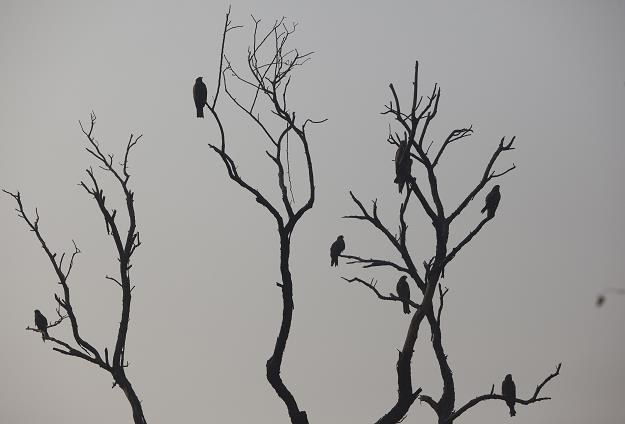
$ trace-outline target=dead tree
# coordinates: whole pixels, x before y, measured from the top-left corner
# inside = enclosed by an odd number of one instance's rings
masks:
[[[132,292],[134,288],[130,277],[131,261],[134,252],[141,244],[136,224],[134,201],[134,194],[129,185],[128,159],[131,150],[142,137],[131,135],[128,141],[120,168],[115,165],[113,155],[103,153],[94,135],[96,116],[92,112],[90,125],[87,130],[80,122],[81,129],[90,144],[85,148],[97,161],[100,168],[113,177],[121,188],[125,197],[125,206],[129,224],[125,234],[120,227],[117,220],[117,211],[106,204],[106,196],[100,186],[92,168],[87,169],[88,181],[79,183],[89,195],[93,197],[104,220],[106,231],[112,237],[118,254],[119,272],[117,276],[105,276],[120,287],[122,295],[122,306],[120,322],[112,357],[109,359],[109,348],[104,348],[104,355],[79,331],[78,320],[70,296],[70,287],[68,280],[74,265],[75,256],[81,252],[74,242],[74,249],[65,265],[66,252],[59,257],[49,246],[40,230],[40,217],[36,208],[34,217],[27,214],[19,192],[13,193],[5,190],[16,202],[18,215],[35,235],[51,264],[63,293],[54,295],[57,305],[57,321],[47,325],[46,331],[28,326],[27,330],[47,334],[43,340],[53,342],[53,350],[65,355],[82,359],[105,370],[111,374],[114,387],[119,385],[130,403],[135,424],[146,424],[140,400],[126,375],[125,349],[129,322]],[[65,321],[69,320],[74,341],[69,341],[49,335],[49,330]]]
[[[398,234],[394,232],[379,218],[377,200],[369,210],[351,191],[351,197],[359,212],[346,218],[364,221],[381,233],[401,259],[397,260],[373,258],[357,255],[341,255],[353,264],[358,264],[365,268],[385,267],[409,275],[420,296],[420,303],[411,301],[411,305],[415,308],[397,362],[398,397],[396,403],[376,423],[381,424],[397,423],[402,420],[415,400],[419,399],[429,405],[435,413],[439,424],[450,424],[472,407],[486,400],[504,400],[503,396],[495,394],[494,387],[486,394],[473,398],[460,407],[456,407],[456,398],[454,377],[443,345],[441,329],[441,315],[444,305],[444,298],[449,289],[442,289],[440,281],[452,261],[484,227],[494,216],[494,212],[488,214],[454,246],[449,246],[449,233],[455,219],[477,198],[482,201],[482,197],[477,197],[490,182],[503,176],[515,168],[515,164],[502,171],[497,171],[495,165],[501,154],[513,150],[514,136],[509,142],[502,138],[487,162],[484,172],[473,188],[459,204],[451,209],[446,209],[441,199],[437,177],[437,166],[450,146],[472,134],[472,127],[453,130],[434,152],[425,142],[428,127],[437,114],[441,92],[437,84],[425,99],[418,93],[418,61],[415,68],[411,103],[408,108],[402,108],[395,87],[390,83],[392,99],[382,113],[390,115],[399,126],[399,132],[389,131],[387,142],[399,149],[395,160],[414,160],[428,178],[419,181],[411,175],[403,175],[408,187],[399,206]],[[411,372],[411,362],[420,327],[425,319],[430,329],[432,347],[439,366],[443,386],[442,395],[437,400],[424,393],[421,388],[414,389]],[[413,258],[407,239],[407,210],[416,203],[417,207],[422,208],[431,221],[435,234],[433,255],[422,260],[423,268],[418,268],[417,264],[421,262]],[[559,364],[554,372],[546,377],[536,388],[532,396],[526,399],[516,398],[516,403],[525,405],[549,399],[539,396],[544,385],[559,374],[560,368]],[[373,291],[378,298],[387,301],[401,301],[395,294],[384,295],[375,285],[359,277],[343,279],[349,282],[357,282]],[[397,170],[410,169],[410,162],[408,167],[397,166]],[[436,308],[434,299],[436,295],[438,303]]]
[[[208,144],[218,154],[225,166],[230,179],[252,195],[258,203],[270,213],[276,221],[280,246],[280,268],[281,282],[276,284],[281,289],[283,302],[282,321],[273,352],[266,364],[266,378],[286,407],[292,424],[308,424],[307,413],[299,407],[294,396],[283,381],[281,375],[281,366],[292,322],[294,305],[293,298],[293,283],[289,265],[291,237],[297,223],[314,204],[315,192],[313,168],[306,131],[306,124],[324,122],[309,120],[297,120],[295,113],[287,106],[287,92],[293,71],[307,61],[311,53],[302,54],[296,49],[287,49],[287,41],[296,28],[286,24],[284,18],[275,22],[266,32],[260,32],[260,21],[252,17],[254,24],[252,44],[248,50],[247,61],[249,77],[236,71],[226,56],[224,50],[226,36],[229,31],[238,27],[231,25],[228,12],[223,32],[217,87],[212,102],[206,104],[219,129],[220,145]],[[277,169],[277,181],[281,201],[272,203],[269,199],[239,173],[235,160],[227,153],[226,132],[217,109],[217,103],[222,85],[229,99],[258,127],[260,136],[267,139],[270,149],[265,152]],[[305,199],[298,204],[294,201],[289,158],[289,139],[301,144],[304,152],[308,187]],[[239,100],[228,87],[226,76],[231,78],[250,90],[249,101]],[[273,122],[257,113],[263,100],[274,117]],[[279,127],[279,131],[272,131],[271,124]]]

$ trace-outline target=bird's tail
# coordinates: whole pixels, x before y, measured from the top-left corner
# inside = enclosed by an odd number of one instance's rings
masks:
[[[197,108],[197,117],[200,118],[204,118],[203,107],[199,107],[201,108]]]
[[[338,266],[338,258],[336,258],[332,257],[331,260],[331,266]]]
[[[47,332],[47,330],[45,330],[41,332],[42,334],[42,340],[45,342],[48,337],[49,339],[49,336]]]
[[[405,314],[409,314],[410,312],[409,302],[408,301],[404,301],[403,304],[403,311]]]
[[[510,404],[512,405],[509,405],[510,411],[510,415],[511,417],[516,415],[516,413],[515,409],[514,404]]]

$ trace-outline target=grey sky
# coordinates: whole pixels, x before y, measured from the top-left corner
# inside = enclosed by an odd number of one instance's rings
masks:
[[[377,276],[350,266],[329,269],[328,247],[338,234],[345,234],[348,252],[365,256],[388,250],[367,226],[339,219],[354,210],[347,191],[351,189],[365,201],[378,198],[382,216],[390,223],[400,201],[393,183],[393,149],[385,143],[389,119],[379,114],[389,99],[389,81],[408,99],[414,60],[421,61],[421,89],[442,86],[442,100],[430,137],[444,137],[451,129],[473,124],[476,135],[449,151],[441,180],[444,200],[451,208],[480,176],[488,155],[502,136],[517,136],[517,150],[501,158],[500,167],[515,163],[518,169],[501,180],[502,200],[496,217],[446,271],[445,285],[450,288],[443,319],[444,342],[456,380],[457,405],[489,389],[511,371],[521,396],[531,395],[537,383],[563,361],[562,375],[545,389],[554,400],[519,409],[514,423],[622,423],[625,386],[625,296],[610,296],[602,310],[593,307],[594,296],[606,287],[625,287],[625,243],[623,182],[625,95],[625,2],[421,2],[373,2],[233,1],[233,22],[247,25],[229,39],[228,55],[241,64],[250,35],[250,12],[268,23],[283,15],[299,24],[292,46],[316,54],[295,76],[290,101],[298,116],[329,120],[309,130],[318,193],[316,204],[294,233],[292,264],[295,288],[295,318],[282,375],[313,423],[374,422],[392,403],[396,395],[395,360],[409,321],[397,304],[383,304],[362,288],[348,285],[339,276]],[[70,286],[83,333],[100,348],[113,344],[119,310],[119,289],[103,277],[115,268],[115,256],[96,205],[77,184],[92,161],[76,120],[88,120],[92,108],[98,116],[97,137],[106,150],[120,154],[130,133],[145,135],[130,160],[142,243],[132,271],[136,285],[128,344],[129,374],[150,424],[180,422],[288,422],[284,408],[264,379],[265,362],[272,349],[280,318],[275,224],[268,214],[229,180],[221,162],[206,146],[218,138],[213,121],[196,119],[190,90],[196,77],[203,74],[210,94],[215,84],[220,34],[228,2],[4,2],[0,16],[0,187],[22,191],[25,204],[40,211],[42,229],[55,251],[69,250],[74,238],[82,250]],[[11,198],[0,199],[0,221],[3,306],[0,310],[0,376],[0,423],[130,423],[130,407],[108,376],[88,364],[59,355],[24,327],[32,322],[35,307],[53,317],[55,279],[38,244],[15,215]],[[222,98],[232,156],[240,160],[240,171],[269,193],[275,185],[274,169],[263,153],[266,141]],[[414,382],[430,395],[438,396],[441,382],[426,334],[414,353]],[[410,233],[415,258],[431,257],[433,242],[428,221],[415,209]],[[462,423],[509,422],[504,402],[489,402],[462,416]],[[460,238],[480,217],[481,197],[452,232],[452,239]],[[415,403],[406,422],[433,422],[435,416],[425,404]],[[384,291],[394,290],[397,275],[377,274]]]

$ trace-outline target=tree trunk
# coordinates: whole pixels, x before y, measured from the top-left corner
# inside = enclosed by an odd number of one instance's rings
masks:
[[[114,378],[116,383],[122,390],[126,396],[130,404],[132,409],[133,417],[134,424],[146,424],[147,422],[143,414],[141,403],[138,397],[131,384],[127,378],[123,369],[123,368],[113,372]]]
[[[283,305],[282,321],[280,329],[272,356],[267,360],[267,379],[277,394],[283,401],[287,408],[289,415],[292,424],[308,424],[308,420],[306,412],[300,410],[294,397],[282,380],[280,372],[287,341],[290,331],[294,306],[293,299],[293,288],[290,270],[289,269],[290,245],[290,235],[285,231],[281,231],[280,238],[280,269],[282,281],[281,287],[282,291]]]

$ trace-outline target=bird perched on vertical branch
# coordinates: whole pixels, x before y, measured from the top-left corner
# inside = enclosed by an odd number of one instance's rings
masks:
[[[515,406],[516,392],[516,387],[511,375],[512,374],[507,374],[505,378],[502,383],[502,396],[504,397],[505,401],[508,406],[510,410],[510,416],[516,416]]]
[[[38,309],[34,311],[35,317],[35,324],[37,328],[42,334],[42,338],[44,342],[49,337],[47,329],[48,329],[48,322],[45,316],[44,316]]]
[[[197,118],[204,118],[203,109],[207,101],[207,89],[206,85],[202,82],[202,77],[198,77],[195,81],[193,88],[193,96],[197,112]]]
[[[397,283],[396,289],[398,297],[402,301],[403,305],[403,311],[406,315],[410,313],[410,290],[408,282],[406,276],[402,276]]]
[[[487,218],[493,218],[496,210],[498,206],[501,199],[500,187],[499,185],[495,185],[485,199],[485,205],[481,212],[482,213],[487,212]]]
[[[345,244],[344,240],[343,235],[339,235],[336,240],[332,243],[330,250],[331,262],[331,266],[338,266],[338,259],[339,255],[343,252],[345,248]]]
[[[395,164],[396,176],[394,182],[398,185],[399,193],[401,193],[404,186],[411,178],[411,172],[412,160],[410,156],[410,149],[408,144],[406,140],[400,140],[400,141],[395,157]]]

